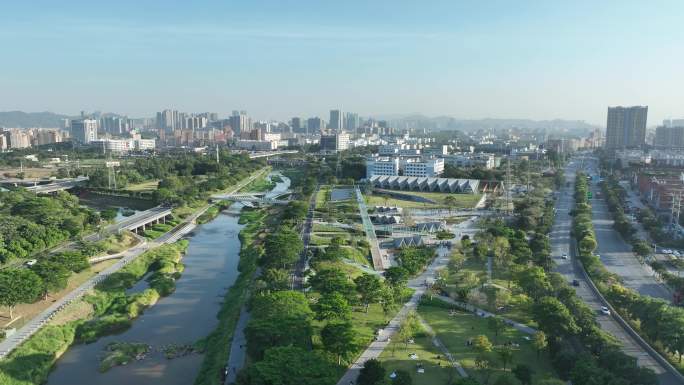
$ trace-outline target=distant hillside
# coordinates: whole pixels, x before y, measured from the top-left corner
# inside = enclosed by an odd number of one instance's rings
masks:
[[[28,113],[20,111],[7,111],[5,112],[0,112],[0,127],[13,128],[15,127],[20,128],[43,127],[50,128],[62,126],[62,119],[69,118],[67,115],[56,114],[51,112],[34,112]]]
[[[447,116],[429,117],[418,114],[413,114],[404,116],[394,115],[375,118],[384,118],[391,121],[395,127],[403,128],[407,127],[426,128],[434,131],[447,130],[454,130],[469,131],[485,129],[490,129],[497,130],[514,128],[531,129],[544,129],[564,131],[565,130],[592,130],[598,127],[584,121],[576,120],[564,120],[560,119],[548,120],[514,119],[495,119],[491,118],[481,119],[459,119]]]

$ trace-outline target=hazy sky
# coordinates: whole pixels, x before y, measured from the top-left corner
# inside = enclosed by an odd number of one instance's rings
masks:
[[[607,105],[649,105],[649,126],[667,117],[684,117],[684,1],[569,1],[565,0],[513,1],[298,0],[188,1],[115,0],[109,1],[4,1],[0,13],[0,110],[49,111],[74,114],[83,109],[118,112],[136,116],[149,116],[166,106],[189,112],[214,111],[225,115],[234,109],[245,109],[257,119],[286,119],[292,116],[327,115],[328,109],[336,107],[365,114],[419,113],[469,118],[581,119],[604,126]]]

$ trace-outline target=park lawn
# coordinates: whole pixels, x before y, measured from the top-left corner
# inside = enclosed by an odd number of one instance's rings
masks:
[[[324,224],[315,223],[313,226],[312,231],[315,232],[329,232],[346,233],[347,229],[330,225]]]
[[[325,206],[328,199],[327,199],[331,191],[329,186],[322,186],[318,191],[316,195],[316,202],[315,207],[316,209],[321,208]]]
[[[393,372],[397,370],[403,370],[407,372],[411,375],[414,385],[445,385],[451,383],[450,380],[455,379],[460,377],[456,370],[450,367],[448,361],[444,359],[444,355],[432,344],[432,339],[428,334],[424,333],[414,339],[414,344],[406,344],[395,338],[380,355],[379,359],[383,364],[387,371],[388,376]],[[417,365],[419,363],[423,365],[426,373],[417,373]],[[410,353],[415,353],[418,357],[417,361],[409,358]],[[439,355],[440,359],[436,359]]]
[[[348,247],[344,249],[346,249],[350,251],[349,256],[351,257],[350,260],[365,266],[371,266],[370,262],[366,255],[363,251],[362,251],[357,248],[352,247]]]
[[[444,200],[448,196],[453,196],[456,200],[455,205],[450,207],[454,209],[468,209],[473,208],[481,198],[481,194],[455,194],[426,192],[398,191],[398,193],[426,198],[437,203],[417,202],[389,197],[378,194],[366,195],[367,204],[370,206],[396,206],[404,208],[424,208],[428,209],[432,208],[447,207]]]
[[[502,332],[495,338],[494,334],[488,327],[487,320],[469,313],[457,312],[451,317],[447,308],[425,304],[419,306],[418,312],[434,330],[437,336],[444,344],[457,361],[462,365],[468,374],[482,380],[482,373],[476,369],[475,364],[476,352],[465,344],[468,340],[478,335],[486,335],[495,346],[504,342],[513,342],[519,344],[519,348],[515,348],[512,362],[507,365],[507,371],[518,364],[527,364],[534,372],[534,383],[540,379],[555,376],[547,355],[543,353],[538,357],[530,342],[522,338],[527,335],[512,328],[508,328]],[[495,353],[493,353],[493,363],[492,367],[494,374],[503,372],[502,366]]]
[[[363,274],[363,271],[356,267],[348,264],[341,261],[321,261],[319,263],[320,267],[324,269],[331,268],[335,268],[339,269],[346,274],[349,278],[354,279],[359,276]]]
[[[154,191],[158,188],[159,179],[152,179],[154,180],[150,180],[143,182],[135,184],[131,184],[126,187],[126,190],[130,191],[134,191],[138,192],[143,191]]]
[[[275,185],[276,183],[271,181],[267,174],[266,175],[260,176],[256,178],[248,184],[238,191],[240,192],[263,192],[271,190]]]

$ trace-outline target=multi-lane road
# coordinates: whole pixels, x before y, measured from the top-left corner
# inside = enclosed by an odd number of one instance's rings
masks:
[[[616,337],[622,344],[622,350],[627,354],[636,358],[639,366],[653,369],[659,379],[659,383],[663,385],[673,385],[683,383],[662,365],[612,316],[602,315],[599,311],[601,307],[606,305],[596,292],[592,290],[581,269],[576,258],[570,232],[573,218],[568,214],[574,205],[573,190],[575,174],[581,163],[572,161],[565,170],[566,182],[570,182],[568,187],[564,185],[560,190],[556,203],[556,215],[550,236],[552,247],[552,254],[557,264],[556,271],[564,276],[569,283],[576,279],[580,286],[575,288],[578,296],[596,312],[598,321],[602,329]],[[570,259],[561,259],[562,254],[570,255]]]

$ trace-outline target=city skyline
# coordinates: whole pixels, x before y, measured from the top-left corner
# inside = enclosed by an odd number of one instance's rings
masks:
[[[459,119],[508,118],[583,120],[604,127],[606,106],[649,105],[649,127],[659,124],[664,119],[684,115],[679,103],[684,93],[684,77],[677,67],[684,57],[680,48],[684,32],[677,27],[683,4],[671,0],[647,5],[636,2],[579,2],[556,4],[490,2],[476,5],[439,1],[420,6],[410,2],[349,2],[340,8],[326,2],[301,1],[295,4],[265,1],[236,4],[206,1],[191,5],[148,1],[144,7],[130,1],[102,4],[73,1],[57,4],[9,4],[4,6],[0,39],[6,59],[0,78],[5,91],[0,98],[1,110],[50,111],[74,114],[81,110],[117,111],[130,116],[142,116],[163,106],[184,111],[214,111],[227,116],[232,109],[246,110],[260,119],[288,120],[292,115],[323,116],[332,107],[366,116],[419,113],[429,116],[452,116]]]

